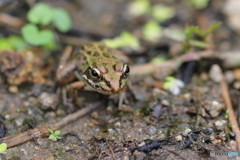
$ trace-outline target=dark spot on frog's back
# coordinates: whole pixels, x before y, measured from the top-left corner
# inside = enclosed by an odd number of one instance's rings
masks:
[[[99,56],[99,53],[98,52],[94,52],[93,56],[97,56],[95,57]]]
[[[105,52],[103,52],[103,56],[107,58],[109,58],[110,57],[109,53]]]
[[[87,54],[90,55],[93,53],[91,51],[87,51]]]
[[[103,51],[105,47],[103,45],[99,45],[99,49],[102,51]]]

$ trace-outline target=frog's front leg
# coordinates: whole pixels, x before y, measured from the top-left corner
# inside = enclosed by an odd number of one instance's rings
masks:
[[[72,102],[74,106],[78,106],[79,108],[80,104],[78,101],[78,90],[83,89],[84,85],[85,85],[84,82],[80,81],[78,81],[71,83],[69,86],[69,96],[72,100]]]

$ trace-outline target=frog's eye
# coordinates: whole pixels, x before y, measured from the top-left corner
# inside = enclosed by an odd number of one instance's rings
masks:
[[[100,76],[100,71],[98,69],[94,68],[91,70],[91,75],[95,78],[99,78]]]
[[[125,64],[123,69],[124,73],[124,77],[127,77],[130,72],[130,70],[129,66]]]

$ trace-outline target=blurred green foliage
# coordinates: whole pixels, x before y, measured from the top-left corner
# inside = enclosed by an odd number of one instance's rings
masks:
[[[15,35],[11,35],[11,36],[3,38],[0,38],[0,49],[3,50],[22,50],[27,48],[28,46],[24,40],[23,41],[22,37]]]
[[[1,153],[7,150],[7,144],[5,143],[1,143],[0,146],[0,153]]]
[[[55,27],[61,32],[67,32],[71,27],[71,23],[72,25],[71,19],[69,15],[65,10],[58,8],[51,8],[47,3],[39,2],[34,7],[30,9],[27,15],[27,17],[30,23],[27,24],[21,28],[21,32],[23,37],[25,41],[32,45],[37,46],[41,46],[47,49],[55,49],[54,33],[52,29],[54,27]],[[41,29],[43,28],[50,28],[48,29]]]
[[[128,46],[129,47],[133,49],[133,50],[137,50],[141,47],[140,46],[138,39],[130,33],[125,31],[123,32],[119,35],[119,36],[112,39],[104,39],[103,41],[105,44],[107,46],[114,49]]]

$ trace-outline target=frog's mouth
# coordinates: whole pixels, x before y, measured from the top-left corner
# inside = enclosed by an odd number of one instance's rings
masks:
[[[96,82],[90,79],[88,79],[86,75],[84,75],[82,76],[85,81],[93,88],[98,92],[106,95],[113,95],[118,94],[122,91],[123,87],[120,85],[119,81],[115,82],[115,83],[113,82],[109,83],[111,82],[100,81]]]

